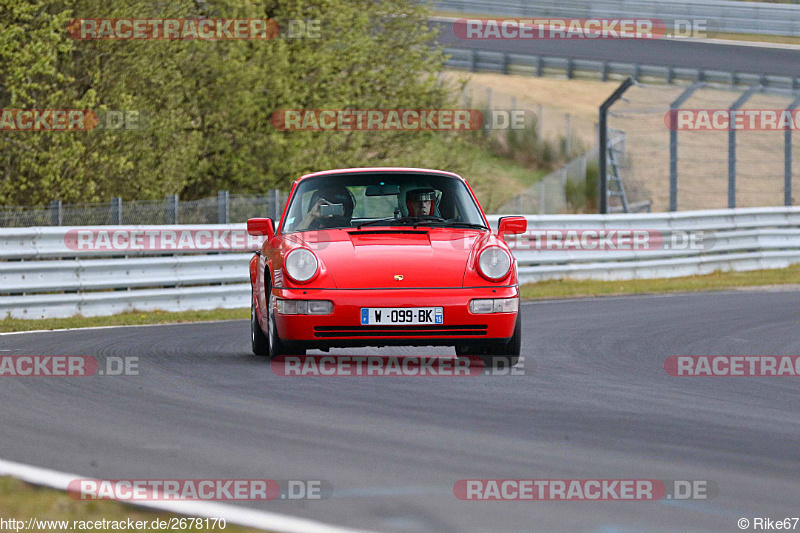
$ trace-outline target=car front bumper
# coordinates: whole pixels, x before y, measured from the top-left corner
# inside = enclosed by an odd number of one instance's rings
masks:
[[[517,313],[472,314],[468,308],[472,299],[505,298],[519,298],[518,286],[511,287],[395,289],[275,289],[273,293],[279,299],[327,300],[333,302],[333,312],[328,315],[290,315],[274,314],[278,334],[282,340],[297,347],[312,348],[403,345],[410,346],[448,346],[468,344],[496,344],[507,341],[514,335]],[[361,325],[361,309],[366,307],[396,308],[413,307],[443,307],[443,325]]]

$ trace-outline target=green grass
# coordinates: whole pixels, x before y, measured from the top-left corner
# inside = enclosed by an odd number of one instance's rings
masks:
[[[133,522],[142,521],[152,523],[155,519],[169,521],[171,517],[186,518],[182,516],[163,512],[152,512],[119,502],[101,500],[89,501],[75,500],[65,492],[35,486],[10,477],[0,477],[0,518],[26,521],[31,518],[42,520],[66,520],[70,522],[69,527],[65,529],[55,528],[49,531],[72,531],[73,521],[126,521],[129,517]],[[227,524],[224,533],[254,533],[262,530],[242,527]],[[182,530],[187,531],[220,531],[219,526],[215,529],[207,528],[197,529],[190,527]],[[149,532],[164,531],[148,528],[135,531]],[[14,531],[12,528],[4,531]],[[80,531],[76,527],[73,531]]]
[[[569,280],[552,280],[523,285],[521,291],[523,299],[550,299],[612,295],[668,293],[724,290],[751,287],[800,284],[800,264],[788,268],[742,272],[717,272],[708,275],[674,278],[619,281]]]
[[[19,319],[7,317],[0,321],[0,332],[61,329],[102,326],[135,325],[213,321],[240,319],[246,319],[250,317],[250,309],[224,309],[193,311],[174,313],[162,311],[146,312],[131,312],[109,316],[95,317],[85,317],[79,316],[67,318],[49,319]]]

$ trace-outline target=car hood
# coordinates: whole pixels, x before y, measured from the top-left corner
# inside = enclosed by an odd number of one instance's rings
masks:
[[[323,264],[327,273],[337,288],[411,288],[462,287],[470,252],[477,239],[488,231],[442,228],[392,229],[382,228],[378,229],[367,228],[360,230],[348,230],[308,232],[302,234],[302,239],[317,255]]]

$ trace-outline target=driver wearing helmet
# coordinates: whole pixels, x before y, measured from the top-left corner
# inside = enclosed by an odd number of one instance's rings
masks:
[[[351,220],[355,205],[355,201],[351,192],[346,188],[342,186],[329,186],[318,190],[313,193],[310,201],[311,208],[295,228],[295,230],[317,229],[325,228],[346,227],[351,225]],[[322,214],[321,209],[322,205],[338,205],[343,205],[343,215],[337,215],[330,214],[326,215]]]
[[[433,215],[436,199],[436,195],[434,190],[430,188],[421,188],[408,191],[406,195],[406,205],[408,209],[409,216],[413,217],[428,216]]]

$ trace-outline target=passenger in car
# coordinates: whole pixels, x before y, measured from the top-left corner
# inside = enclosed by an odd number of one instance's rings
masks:
[[[344,186],[331,186],[326,188],[315,191],[312,195],[310,202],[311,207],[304,217],[294,229],[299,230],[346,227],[350,227],[355,204],[354,195]],[[323,206],[336,206],[343,205],[343,214],[323,214]]]

